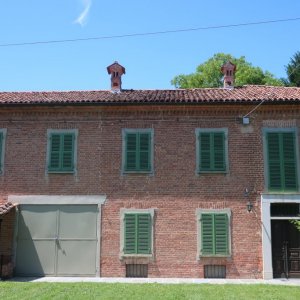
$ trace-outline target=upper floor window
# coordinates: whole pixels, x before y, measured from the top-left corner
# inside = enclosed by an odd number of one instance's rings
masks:
[[[135,172],[148,173],[153,172],[153,129],[123,129],[123,172]]]
[[[228,128],[207,129],[197,128],[196,131],[196,135],[197,141],[196,145],[197,171],[199,173],[224,173],[228,172],[228,138],[227,140],[228,132]]]
[[[265,156],[265,170],[267,186],[269,191],[298,191],[298,178],[297,155],[297,144],[296,133],[294,129],[265,129]]]
[[[48,130],[48,141],[47,168],[49,173],[74,173],[76,170],[76,142],[77,130]]]
[[[0,129],[0,174],[3,174],[4,170],[4,164],[5,148],[6,131],[6,129]]]

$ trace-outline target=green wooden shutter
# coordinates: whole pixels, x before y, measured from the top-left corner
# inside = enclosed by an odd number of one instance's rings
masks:
[[[268,186],[269,190],[282,191],[296,191],[298,188],[296,153],[295,134],[292,132],[283,132],[279,133],[273,132],[267,134],[267,138],[268,170]]]
[[[126,139],[125,142],[126,146],[125,147],[125,170],[128,171],[133,171],[137,169],[137,165],[138,149],[138,144],[137,139],[138,141],[138,137],[137,133],[127,133],[125,139]]]
[[[126,133],[125,140],[125,171],[151,171],[151,133],[141,133],[135,132],[137,133]]]
[[[137,241],[136,222],[136,215],[134,214],[125,214],[124,225],[124,253],[127,254],[133,254],[137,253]]]
[[[61,137],[61,149],[62,147],[61,156],[61,169],[67,171],[72,171],[74,168],[74,145],[75,135],[73,134],[63,134]]]
[[[56,172],[65,171],[74,171],[74,155],[75,147],[74,149],[75,141],[75,133],[69,133],[65,134],[61,133],[53,133],[50,137],[50,150],[49,165],[48,167],[49,171],[58,171]]]
[[[212,214],[202,214],[201,217],[201,243],[202,247],[201,252],[202,255],[209,255],[214,254],[214,226],[213,222],[214,222]]]
[[[208,133],[200,133],[200,137],[199,135],[200,141],[200,170],[203,171],[211,170],[211,143],[210,134]]]
[[[283,164],[284,180],[284,184],[285,190],[297,190],[298,186],[297,169],[295,145],[295,134],[293,133],[282,133],[282,137],[283,157]]]
[[[137,226],[138,230],[137,237],[137,253],[140,254],[150,254],[151,252],[151,215],[149,214],[137,214]]]
[[[50,151],[49,166],[49,170],[56,170],[60,168],[60,153],[61,135],[59,134],[52,134],[50,137]]]
[[[214,216],[215,236],[215,254],[218,255],[228,255],[228,218],[227,214],[215,214]]]
[[[124,254],[151,254],[151,214],[138,214],[140,213],[135,214],[131,213],[132,214],[125,214],[124,225]]]
[[[2,156],[3,140],[3,132],[0,132],[0,174],[3,170],[3,165]]]
[[[200,157],[199,164],[200,162],[199,171],[226,171],[225,145],[225,136],[224,132],[202,132],[199,134],[200,144]]]
[[[140,133],[139,136],[139,170],[144,171],[150,171],[151,169],[151,134],[149,133]]]
[[[280,156],[281,151],[280,134],[278,133],[269,133],[267,134],[268,156],[268,165],[269,185],[269,189],[272,190],[281,190],[282,188],[282,182],[281,175],[282,173],[281,168],[282,170],[281,163],[281,154]]]
[[[213,214],[205,213],[201,215],[201,243],[202,247],[201,252],[202,255],[220,256],[229,255],[229,229],[228,218],[227,214]]]
[[[224,171],[226,170],[225,161],[225,136],[224,132],[217,132],[219,133],[214,133],[212,134],[213,146],[212,145],[213,151],[213,170],[220,171]]]

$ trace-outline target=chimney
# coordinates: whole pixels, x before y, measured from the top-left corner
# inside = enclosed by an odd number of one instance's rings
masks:
[[[114,63],[107,67],[108,74],[112,75],[111,76],[111,91],[114,92],[120,92],[122,89],[122,84],[121,77],[124,73],[125,75],[125,68],[122,66],[116,61]]]
[[[221,67],[221,71],[224,75],[223,87],[226,88],[233,88],[234,86],[235,81],[235,77],[236,65],[232,63],[229,61],[228,61]]]

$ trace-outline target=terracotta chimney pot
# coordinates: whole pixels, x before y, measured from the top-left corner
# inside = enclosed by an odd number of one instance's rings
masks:
[[[235,79],[236,65],[234,64],[229,61],[228,61],[221,67],[221,71],[224,75],[223,87],[226,88],[234,88]]]
[[[121,78],[124,73],[125,75],[125,68],[122,66],[116,61],[114,63],[107,67],[108,74],[112,75],[111,76],[111,91],[114,92],[121,92],[122,88],[122,83]]]

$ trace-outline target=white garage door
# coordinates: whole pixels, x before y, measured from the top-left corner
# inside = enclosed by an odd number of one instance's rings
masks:
[[[96,263],[98,236],[97,231],[98,205],[20,205],[20,212],[18,221],[17,240],[16,267],[16,274],[20,276],[96,276]]]

